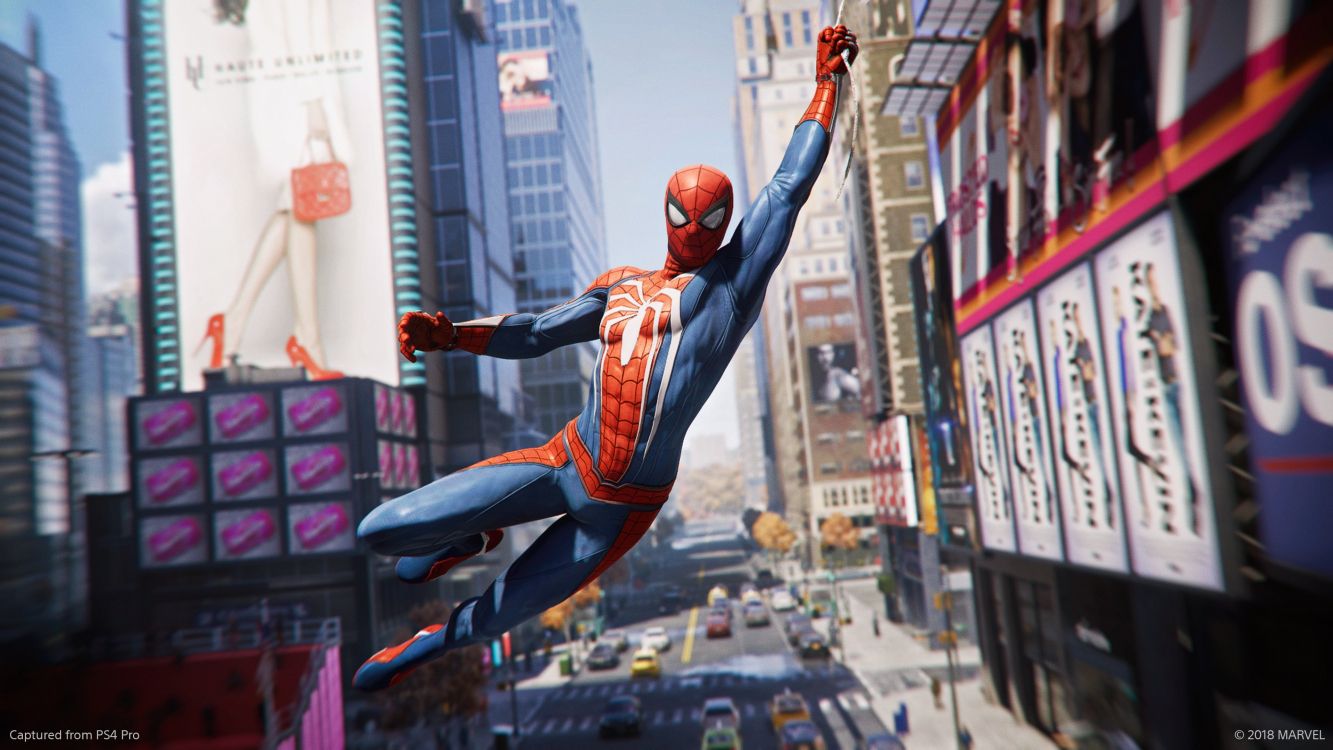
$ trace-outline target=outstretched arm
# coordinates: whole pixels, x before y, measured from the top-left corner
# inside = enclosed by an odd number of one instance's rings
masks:
[[[409,360],[416,361],[415,351],[459,350],[506,359],[519,359],[537,357],[562,346],[596,339],[607,299],[607,290],[617,282],[642,271],[630,268],[618,268],[600,277],[579,297],[542,313],[523,313],[502,315],[454,324],[442,312],[432,315],[422,312],[406,313],[399,322],[400,351]]]
[[[858,49],[855,35],[842,26],[820,31],[816,71],[817,87],[809,107],[797,126],[780,166],[771,181],[762,189],[737,230],[725,259],[739,304],[759,299],[784,254],[789,243],[799,209],[804,205],[826,159],[837,109],[839,90],[849,61],[855,59]]]

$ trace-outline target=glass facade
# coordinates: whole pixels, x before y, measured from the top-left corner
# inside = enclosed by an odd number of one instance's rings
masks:
[[[538,312],[560,304],[577,295],[607,267],[606,259],[592,77],[576,9],[560,0],[509,0],[495,4],[498,54],[545,53],[550,97],[535,106],[504,108],[511,233],[514,245],[513,267],[519,311]],[[552,434],[580,411],[585,400],[597,349],[593,343],[560,349],[539,359],[522,361],[522,375],[534,425],[543,434]]]
[[[516,311],[520,307],[515,295],[514,268],[503,154],[505,150],[499,101],[495,30],[476,23],[477,18],[494,19],[494,7],[485,2],[482,16],[471,14],[465,19],[459,3],[442,0],[424,0],[421,4],[421,74],[426,94],[427,151],[430,157],[431,212],[438,276],[439,308],[457,322]],[[443,369],[446,407],[445,464],[439,471],[452,471],[510,448],[540,442],[525,430],[519,364],[514,361],[454,352],[427,361]]]

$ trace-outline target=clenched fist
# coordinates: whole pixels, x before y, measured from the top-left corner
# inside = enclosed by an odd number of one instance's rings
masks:
[[[847,74],[847,65],[856,59],[859,50],[856,35],[848,30],[844,24],[833,27],[825,27],[820,33],[818,39],[816,79],[821,79],[826,76]],[[844,51],[850,52],[845,60],[842,55]]]
[[[454,346],[456,337],[453,323],[441,311],[433,315],[420,311],[406,313],[402,316],[398,324],[400,351],[406,359],[416,363],[415,351],[424,351],[451,350]]]

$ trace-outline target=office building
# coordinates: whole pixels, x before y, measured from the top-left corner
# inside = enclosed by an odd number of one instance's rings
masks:
[[[78,498],[83,494],[84,469],[70,450],[87,448],[86,383],[84,377],[82,251],[79,192],[79,165],[66,132],[57,81],[41,67],[41,38],[34,22],[29,28],[25,52],[0,44],[0,106],[9,115],[0,120],[0,181],[5,187],[0,207],[0,370],[0,432],[0,534],[3,538],[6,606],[1,627],[5,640],[39,632],[43,637],[64,632],[80,617],[83,580],[76,551],[83,532]]]
[[[499,74],[509,186],[509,207],[518,311],[540,312],[565,302],[581,293],[607,267],[592,70],[586,53],[577,7],[563,0],[510,0],[495,3]],[[542,357],[522,362],[523,389],[530,399],[532,423],[544,435],[553,434],[580,411],[588,394],[590,375],[595,363],[596,345],[586,343],[559,349]]]

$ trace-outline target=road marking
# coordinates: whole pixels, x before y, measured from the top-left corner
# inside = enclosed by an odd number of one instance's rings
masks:
[[[681,663],[689,663],[691,659],[699,610],[697,606],[691,608],[690,614],[681,655]],[[700,577],[702,578],[703,569],[701,565]]]
[[[572,729],[574,725],[574,721],[572,717],[566,719],[564,723],[561,727],[559,731],[562,733],[567,733]]]
[[[591,728],[593,721],[592,717],[585,717],[585,718],[579,727],[580,731],[586,731]]]
[[[679,708],[675,710],[672,716],[671,723],[674,724],[679,724],[683,717],[683,710]]]
[[[657,710],[654,714],[651,720],[651,724],[655,725],[663,723],[665,720],[665,712],[662,710]]]
[[[649,693],[654,692],[657,686],[657,682],[649,682],[645,687],[644,692]]]
[[[558,719],[552,718],[547,720],[542,732],[544,734],[549,734],[553,732],[555,728],[558,724]]]

